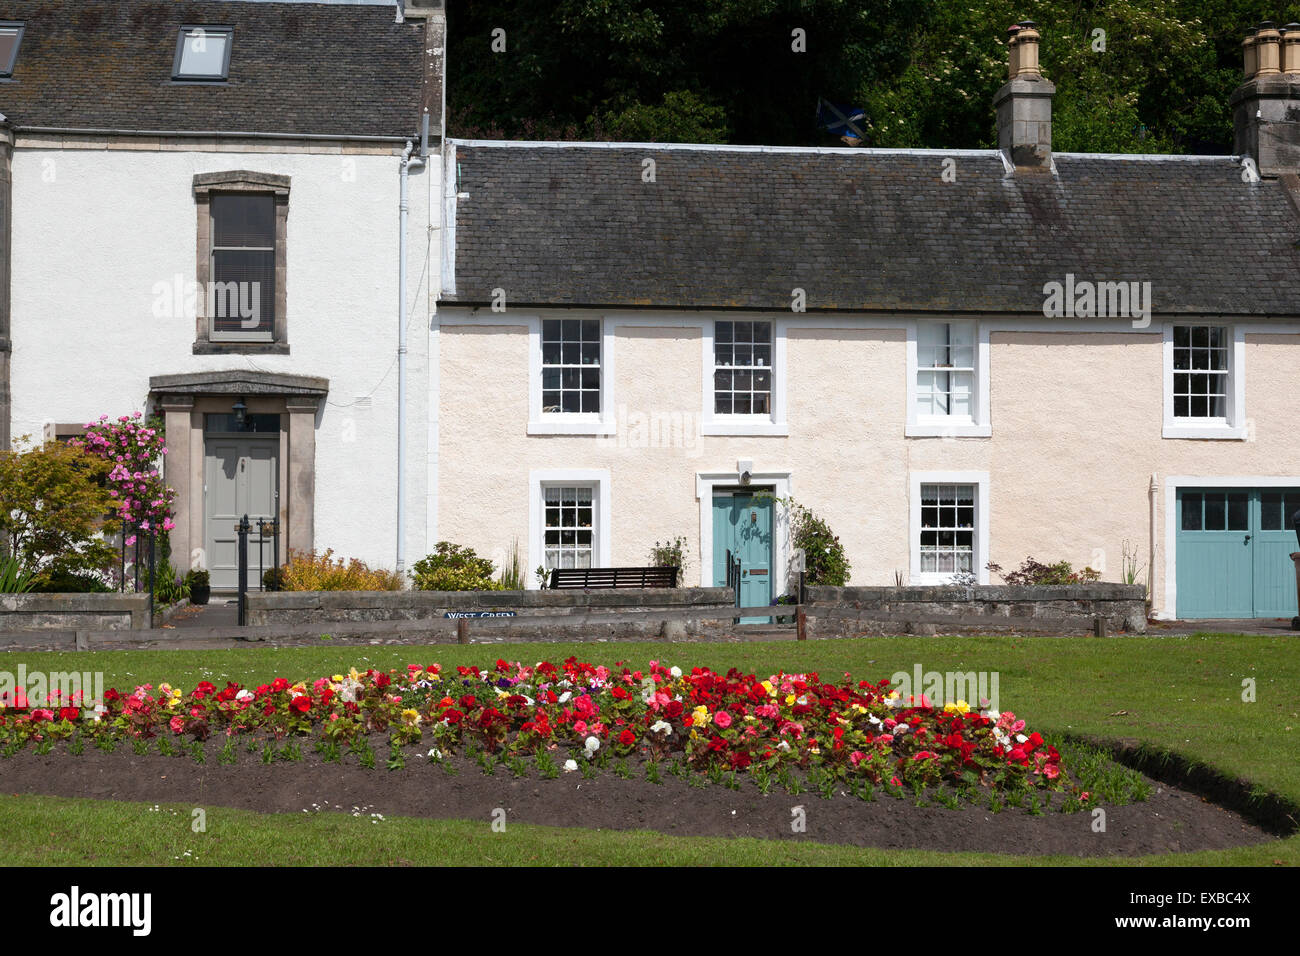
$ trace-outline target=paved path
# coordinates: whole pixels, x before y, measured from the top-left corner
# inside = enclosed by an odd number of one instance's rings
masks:
[[[1291,629],[1291,619],[1281,618],[1277,619],[1213,619],[1182,621],[1149,621],[1148,632],[1149,636],[1175,636],[1199,633],[1262,635],[1280,636],[1285,635],[1300,637],[1300,632]]]
[[[199,627],[236,627],[238,623],[238,609],[236,601],[213,597],[209,604],[201,606],[188,606],[180,610],[168,623],[172,627],[180,629]]]

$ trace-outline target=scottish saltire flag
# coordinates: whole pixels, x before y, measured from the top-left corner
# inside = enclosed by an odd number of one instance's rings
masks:
[[[859,145],[865,138],[862,127],[865,123],[866,117],[865,110],[848,105],[834,104],[819,97],[817,107],[817,121],[818,127],[838,136],[849,145]]]

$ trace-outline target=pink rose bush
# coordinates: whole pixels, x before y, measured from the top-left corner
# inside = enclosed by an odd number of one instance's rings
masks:
[[[88,423],[83,437],[69,442],[106,460],[113,466],[108,478],[109,493],[116,502],[117,515],[128,530],[151,531],[170,531],[174,526],[171,513],[176,491],[163,483],[160,468],[166,450],[161,432],[145,423],[140,412],[110,420],[106,415],[95,422]]]

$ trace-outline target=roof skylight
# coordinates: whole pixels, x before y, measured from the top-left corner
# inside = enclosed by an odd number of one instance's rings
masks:
[[[211,26],[183,26],[179,33],[173,73],[173,79],[187,81],[223,81],[228,78],[233,29],[229,27]]]
[[[0,21],[0,77],[11,77],[15,65],[24,30],[24,23],[18,22]]]

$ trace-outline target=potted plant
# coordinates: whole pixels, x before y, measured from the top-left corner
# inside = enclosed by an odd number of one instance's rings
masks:
[[[211,589],[209,571],[202,569],[193,569],[186,575],[186,582],[189,586],[191,603],[195,605],[206,605],[209,601]]]

